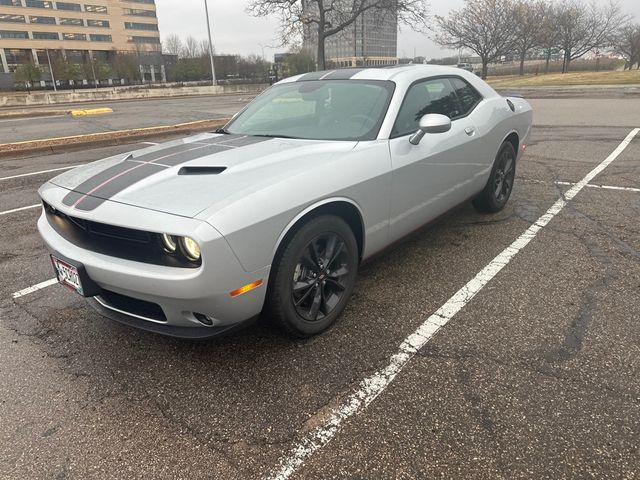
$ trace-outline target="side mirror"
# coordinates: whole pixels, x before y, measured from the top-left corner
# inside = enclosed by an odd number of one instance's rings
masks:
[[[448,132],[452,126],[451,119],[445,115],[437,114],[428,114],[421,117],[419,124],[419,129],[409,139],[410,143],[414,145],[418,145],[426,133],[435,134]]]

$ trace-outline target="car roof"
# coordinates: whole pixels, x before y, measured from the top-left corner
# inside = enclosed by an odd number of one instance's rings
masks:
[[[453,67],[449,67],[436,65],[410,64],[403,64],[377,68],[373,67],[351,68],[346,68],[306,73],[285,79],[278,83],[286,83],[299,81],[303,81],[339,79],[344,80],[348,79],[355,80],[389,80],[404,79],[408,77],[425,78],[423,77],[454,74],[459,74],[459,69]]]
[[[447,76],[453,76],[462,77],[470,83],[486,97],[497,95],[488,85],[471,72],[455,67],[435,65],[411,64],[404,64],[378,68],[347,68],[331,70],[317,71],[286,78],[277,84],[323,80],[371,80],[392,81],[398,85],[406,88],[414,82],[428,77]]]

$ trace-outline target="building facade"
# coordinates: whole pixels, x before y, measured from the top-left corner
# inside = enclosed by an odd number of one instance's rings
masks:
[[[142,78],[148,81],[166,80],[161,53],[161,47],[155,0],[94,0],[72,1],[38,0],[0,0],[0,72],[7,83],[13,73],[22,64],[33,62],[43,71],[43,81],[51,80],[50,63],[61,57],[67,62],[93,65],[97,60],[109,63],[119,54],[134,58]],[[95,68],[92,76],[96,77]]]
[[[339,68],[344,67],[393,65],[398,63],[397,50],[398,24],[397,12],[385,10],[368,9],[362,14],[350,25],[340,32],[327,38],[325,42],[325,59],[328,66]],[[304,48],[316,58],[317,53],[317,33],[315,24],[310,24],[304,31]],[[303,2],[304,15],[317,16],[317,4],[313,2]]]

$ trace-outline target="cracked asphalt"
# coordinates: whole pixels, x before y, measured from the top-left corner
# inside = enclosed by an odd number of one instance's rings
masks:
[[[554,182],[576,182],[605,159],[640,122],[640,98],[600,100],[589,109],[589,99],[531,100],[537,114],[532,142],[518,167],[515,192],[503,213],[483,216],[466,204],[362,267],[351,303],[336,326],[322,336],[298,342],[281,336],[264,320],[232,336],[203,342],[182,341],[133,330],[100,317],[78,297],[57,284],[13,301],[11,293],[51,278],[54,274],[35,226],[39,209],[0,216],[0,479],[173,478],[245,479],[266,477],[305,434],[319,424],[368,375],[386,365],[402,340],[544,213],[569,187]],[[293,478],[383,478],[406,479],[441,478],[589,478],[636,479],[640,468],[640,192],[585,188],[467,305],[418,354],[370,406],[344,423],[332,442],[306,460]],[[1,177],[83,163],[133,148],[129,145],[53,155],[0,160]],[[640,188],[640,140],[638,136],[618,159],[592,181],[599,185]],[[0,181],[0,211],[38,203],[36,188],[53,173]]]

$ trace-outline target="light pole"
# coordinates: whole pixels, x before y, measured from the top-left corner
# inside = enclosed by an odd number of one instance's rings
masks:
[[[98,87],[98,82],[95,71],[93,53],[92,55],[92,51],[89,51],[89,55],[91,62],[91,67],[94,80],[95,88],[97,91]]]
[[[49,53],[49,49],[46,49],[47,58],[50,72],[51,77],[54,90],[54,91],[58,92],[57,91],[56,83],[52,66]]]
[[[209,50],[211,66],[212,80],[212,85],[215,86],[216,84],[216,80],[214,63],[213,48],[210,23],[208,9],[207,0],[204,0],[206,18],[207,22],[207,27],[209,43]]]

